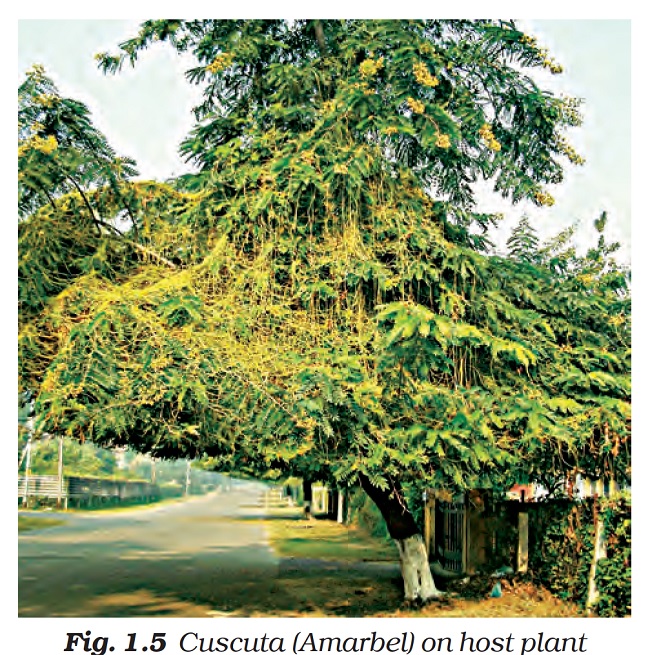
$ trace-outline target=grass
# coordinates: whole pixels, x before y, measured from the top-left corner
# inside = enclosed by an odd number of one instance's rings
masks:
[[[21,533],[44,528],[51,527],[65,523],[65,520],[49,517],[44,517],[22,516],[18,515],[18,531]]]
[[[138,500],[115,502],[107,502],[103,503],[97,500],[91,505],[74,506],[71,502],[66,509],[57,509],[52,503],[48,504],[42,504],[28,508],[32,511],[47,511],[52,510],[68,514],[103,513],[109,514],[116,513],[126,513],[146,509],[187,502],[188,496],[184,495],[177,496],[167,496],[161,497],[155,500]],[[198,495],[191,494],[189,498],[193,498],[198,497]]]
[[[319,559],[325,561],[366,562],[396,562],[398,558],[397,550],[393,544],[375,539],[360,528],[353,526],[345,526],[333,521],[317,518],[305,521],[299,510],[288,509],[266,519],[272,546],[279,556],[289,558]]]
[[[164,497],[150,501],[134,501],[118,503],[95,504],[88,506],[74,507],[70,507],[65,511],[77,513],[95,512],[108,513],[127,513],[136,510],[141,510],[179,503],[187,501],[187,496],[174,496],[172,497]]]

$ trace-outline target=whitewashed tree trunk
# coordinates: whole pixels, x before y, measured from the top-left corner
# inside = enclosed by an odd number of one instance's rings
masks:
[[[417,534],[405,539],[395,539],[400,556],[401,571],[404,582],[405,599],[410,601],[419,599],[425,601],[444,595],[435,586],[422,536]]]
[[[590,570],[588,584],[588,596],[586,605],[589,610],[597,604],[599,597],[596,581],[596,574],[599,560],[607,556],[605,532],[603,523],[599,516],[596,522],[594,541],[594,550]]]

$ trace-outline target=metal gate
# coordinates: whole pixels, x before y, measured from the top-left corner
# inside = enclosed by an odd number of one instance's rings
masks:
[[[463,496],[451,502],[438,501],[437,505],[436,550],[440,558],[442,566],[449,571],[463,573],[466,567],[465,556],[465,546],[467,530],[466,521],[467,517],[466,504]]]

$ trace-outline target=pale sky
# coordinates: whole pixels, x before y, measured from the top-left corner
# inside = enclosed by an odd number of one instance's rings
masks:
[[[542,239],[577,221],[579,240],[591,232],[590,226],[604,209],[609,215],[608,237],[622,242],[621,260],[630,261],[631,227],[631,20],[528,20],[520,22],[564,67],[565,73],[559,76],[544,74],[537,80],[542,86],[584,98],[585,125],[571,132],[571,141],[587,162],[583,167],[567,166],[566,182],[550,191],[556,198],[555,207],[540,209],[525,201],[514,206],[486,194],[479,209],[486,211],[502,211],[506,217],[503,227],[495,237],[496,242],[503,245],[511,228],[525,212],[532,219]],[[144,54],[135,69],[125,66],[121,74],[105,76],[100,73],[93,57],[98,52],[115,50],[117,43],[135,34],[138,20],[21,20],[18,24],[18,80],[33,63],[42,64],[64,94],[85,102],[92,109],[94,122],[107,136],[118,153],[134,157],[144,177],[161,179],[181,172],[185,166],[177,154],[177,146],[193,124],[190,110],[199,97],[199,90],[184,81],[183,72],[189,65],[168,48],[160,44]]]

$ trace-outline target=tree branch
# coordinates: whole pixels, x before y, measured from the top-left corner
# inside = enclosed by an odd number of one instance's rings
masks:
[[[101,219],[98,218],[95,211],[89,201],[83,190],[72,176],[66,175],[65,177],[72,182],[73,185],[80,195],[90,214],[92,220],[96,228],[99,235],[101,236],[101,230],[100,223],[102,223]]]
[[[321,20],[313,20],[313,26],[317,42],[322,56],[325,56],[326,52],[326,45],[323,27]]]

